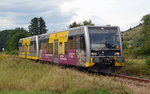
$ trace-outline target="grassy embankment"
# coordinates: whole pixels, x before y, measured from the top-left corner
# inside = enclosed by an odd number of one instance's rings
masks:
[[[135,85],[117,81],[115,80],[111,77],[109,77],[98,75],[89,74],[84,72],[80,72],[74,69],[70,69],[61,67],[56,65],[48,64],[42,64],[38,62],[33,61],[24,59],[21,59],[16,56],[14,56],[0,55],[0,94],[17,94],[15,93],[24,94],[29,94],[27,93],[34,94],[42,94],[40,93],[49,94],[99,94],[148,94],[150,93],[150,89],[149,88],[139,87],[135,86]]]
[[[123,40],[124,38],[123,44],[125,45],[124,48],[125,65],[119,72],[120,73],[127,74],[129,75],[141,77],[150,79],[150,65],[149,67],[146,63],[146,58],[147,60],[148,56],[140,55],[133,53],[137,50],[131,46],[133,46],[133,44],[135,37],[141,37],[141,33],[143,26],[143,25],[140,26],[136,26],[138,27],[133,28],[130,30],[123,32],[122,31]]]
[[[150,66],[149,66],[145,63],[145,59],[140,59],[126,58],[125,62],[125,66],[120,70],[119,69],[118,73],[123,74],[132,75],[130,76],[135,76],[143,78],[150,79]]]
[[[98,94],[96,93],[103,94],[114,94],[112,93],[119,94],[125,94],[131,92],[131,89],[127,90],[125,85],[119,82],[115,82],[112,78],[108,77],[93,75],[82,72],[72,69],[65,69],[61,67],[55,65],[43,64],[39,63],[35,63],[35,61],[25,60],[27,59],[21,59],[16,56],[9,56],[1,55],[0,58],[0,94],[9,93],[13,94],[18,93],[23,93],[21,94],[31,93],[35,94],[40,93],[55,93],[76,94]]]

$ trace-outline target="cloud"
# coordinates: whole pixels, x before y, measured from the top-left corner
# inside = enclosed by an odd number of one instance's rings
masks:
[[[27,29],[30,22],[33,17],[43,17],[49,30],[49,32],[51,31],[62,30],[67,29],[68,25],[74,21],[80,22],[91,19],[94,24],[95,22],[95,25],[108,25],[108,24],[112,25],[116,25],[121,27],[121,30],[125,30],[133,26],[138,24],[143,15],[148,14],[150,11],[149,0],[0,0],[0,30],[6,29],[10,29],[18,27],[23,27]]]
[[[66,0],[32,0],[21,0],[23,1],[17,0],[4,0],[6,1],[1,1],[0,6],[0,26],[1,24],[0,30],[5,29],[13,28],[18,27],[23,27],[27,29],[27,25],[28,26],[30,22],[33,17],[43,17],[43,18],[46,22],[47,28],[48,26],[49,31],[58,30],[66,28],[69,24],[68,23],[72,18],[75,14],[76,16],[75,9],[71,9],[67,10],[68,11],[64,10],[63,12],[62,7],[63,9],[65,8],[61,6],[63,6],[66,1]]]
[[[121,29],[121,30],[125,30],[129,28],[134,25],[137,25],[140,21],[141,17],[145,15],[146,14],[150,13],[150,7],[149,5],[150,1],[148,0],[73,0],[75,1],[71,2],[71,6],[76,7],[78,7],[77,14],[76,18],[75,16],[74,19],[75,20],[81,22],[86,19],[91,19],[97,25],[108,25],[106,24],[116,25],[122,28]],[[135,23],[136,23],[136,24],[132,24]]]

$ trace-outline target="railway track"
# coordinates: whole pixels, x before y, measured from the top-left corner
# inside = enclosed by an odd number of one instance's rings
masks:
[[[115,80],[118,80],[126,83],[133,84],[137,86],[150,87],[150,80],[136,77],[123,75],[118,74],[114,74],[113,76]]]

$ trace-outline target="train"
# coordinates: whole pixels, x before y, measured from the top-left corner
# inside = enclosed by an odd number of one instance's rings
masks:
[[[101,72],[115,72],[124,66],[124,62],[122,46],[122,41],[120,29],[118,26],[82,26],[80,27],[73,28],[66,30],[64,30],[59,32],[55,32],[51,33],[51,32],[39,35],[32,36],[25,38],[20,39],[19,42],[19,57],[27,59],[38,60],[50,63],[55,63],[68,65],[75,66],[83,68],[87,68],[94,71]]]

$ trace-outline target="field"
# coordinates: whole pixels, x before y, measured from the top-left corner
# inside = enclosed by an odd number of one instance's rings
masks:
[[[125,61],[125,65],[122,69],[118,71],[118,73],[123,74],[132,75],[130,76],[135,76],[143,78],[150,79],[150,66],[149,66],[145,63],[145,59],[137,59],[139,58],[135,59],[131,58],[126,58]]]
[[[147,93],[148,94],[148,89],[141,87],[137,87],[131,84],[127,84],[123,82],[116,81],[111,77],[104,76],[100,75],[89,74],[85,72],[81,72],[75,69],[71,68],[65,68],[61,66],[50,64],[42,64],[38,62],[33,61],[24,59],[21,59],[16,56],[12,56],[2,55],[0,57],[0,94],[17,94],[15,93],[24,94],[29,94],[27,93],[34,94],[61,94],[111,94],[141,94],[141,92]]]
[[[38,62],[22,59],[21,59],[16,56],[11,56],[1,55],[0,60],[0,93],[4,94],[5,93],[23,93],[21,94],[31,93],[35,94],[40,93],[58,93],[71,94],[69,93],[78,94],[95,94],[100,93],[105,94],[120,93],[124,94],[129,92],[130,91],[126,90],[124,85],[119,82],[114,81],[109,77],[100,76],[94,75],[89,74],[72,69],[65,69],[59,66],[48,64],[42,64]]]
[[[21,59],[16,56],[11,56],[1,55],[0,58],[0,93],[3,94],[11,93],[12,94],[19,93],[23,94],[30,93],[34,94],[41,93],[61,93],[68,94],[72,93],[77,94],[91,94],[104,93],[102,94],[123,93],[121,94],[132,92],[128,90],[127,90],[123,84],[122,83],[113,81],[110,77],[108,77],[93,75],[82,72],[72,69],[65,69],[59,66],[48,64],[42,64],[38,62],[22,59]]]

